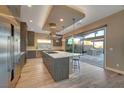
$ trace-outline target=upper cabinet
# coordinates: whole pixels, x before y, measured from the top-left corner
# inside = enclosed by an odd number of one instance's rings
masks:
[[[28,31],[27,35],[28,45],[29,46],[34,46],[35,44],[35,33],[31,31]]]
[[[53,38],[53,46],[62,46],[62,38]]]

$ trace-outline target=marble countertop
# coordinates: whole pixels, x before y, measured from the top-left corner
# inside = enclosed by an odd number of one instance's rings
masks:
[[[45,53],[54,58],[62,58],[69,57],[80,56],[82,54],[76,53],[71,53],[63,51],[52,51],[54,52],[58,52],[56,53],[50,54],[45,51],[44,50]]]
[[[46,49],[44,49],[27,49],[27,51],[42,51]],[[48,50],[47,48],[46,50]]]

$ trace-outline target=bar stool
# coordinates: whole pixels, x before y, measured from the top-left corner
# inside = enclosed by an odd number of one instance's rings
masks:
[[[72,58],[73,66],[73,70],[76,71],[76,70],[80,71],[80,56],[76,56]]]

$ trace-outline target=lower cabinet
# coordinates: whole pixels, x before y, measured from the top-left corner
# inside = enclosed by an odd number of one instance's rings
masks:
[[[27,51],[27,57],[28,59],[32,58],[36,58],[36,51],[34,50],[35,51],[31,50],[33,51]]]
[[[33,58],[41,58],[42,56],[42,52],[41,54],[42,50],[28,50],[27,53],[27,57],[28,59]]]
[[[66,79],[70,78],[69,77],[69,58],[53,58],[47,54],[43,52],[42,53],[43,62],[51,75],[55,81],[60,81]]]
[[[22,69],[26,62],[26,53],[25,53],[23,54],[22,54],[20,58],[21,68]]]

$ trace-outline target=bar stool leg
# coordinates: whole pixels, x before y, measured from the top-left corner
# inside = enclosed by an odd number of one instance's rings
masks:
[[[73,67],[74,73],[78,68],[79,73],[80,71],[80,63],[78,59],[74,59],[73,62]]]
[[[80,73],[80,61],[78,59],[78,67]]]

